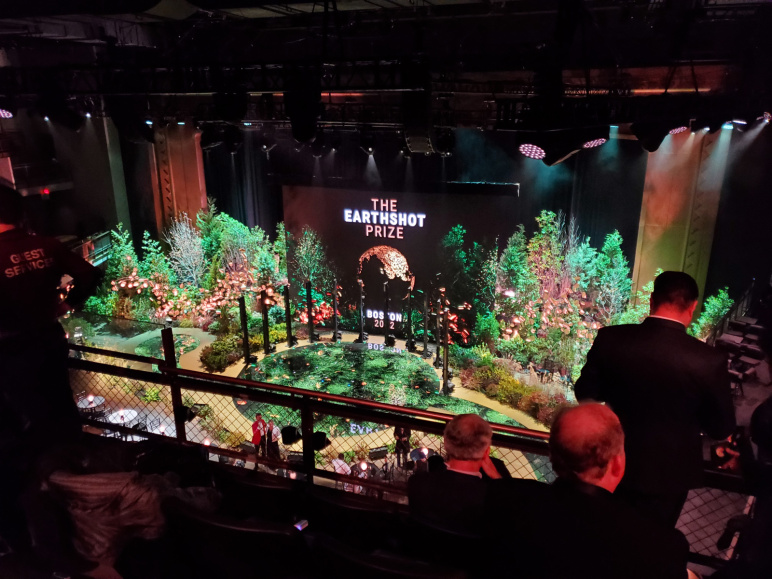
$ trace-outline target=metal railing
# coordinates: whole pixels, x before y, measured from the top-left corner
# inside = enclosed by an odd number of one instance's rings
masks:
[[[425,468],[433,455],[444,455],[442,432],[451,415],[429,410],[414,409],[338,395],[178,369],[173,355],[163,360],[73,345],[70,361],[71,384],[78,397],[84,423],[106,434],[131,440],[173,438],[178,444],[206,446],[211,459],[249,468],[268,470],[280,476],[305,479],[310,484],[334,485],[341,490],[391,500],[404,501],[407,479],[413,471]],[[709,470],[707,487],[691,491],[678,525],[692,545],[692,559],[713,566],[731,557],[731,551],[718,551],[716,541],[730,517],[743,513],[753,501],[739,476]],[[492,450],[512,477],[552,481],[555,477],[548,456],[548,433],[491,423],[494,432]],[[272,431],[267,432],[267,444],[251,445],[254,414],[261,413],[266,423],[272,421],[280,434],[274,443]],[[398,453],[393,429],[398,425],[410,429],[410,449]],[[172,329],[164,329],[161,334],[168,351],[173,352]],[[156,363],[161,373],[149,370]],[[342,454],[344,460],[332,462]]]

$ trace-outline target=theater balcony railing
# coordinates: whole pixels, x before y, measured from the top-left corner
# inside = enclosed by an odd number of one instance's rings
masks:
[[[443,455],[442,432],[451,415],[417,409],[176,368],[174,355],[165,360],[71,344],[70,379],[86,429],[96,435],[111,436],[129,441],[164,440],[187,446],[198,446],[215,462],[263,470],[282,476],[392,501],[405,502],[407,476],[416,468],[423,468],[434,454]],[[707,486],[691,491],[678,525],[690,541],[693,561],[715,566],[733,556],[736,539],[729,549],[719,550],[715,544],[730,518],[750,511],[754,500],[740,477],[707,468]],[[555,477],[548,456],[548,433],[492,423],[493,433],[492,455],[500,459],[512,477],[552,482]],[[258,412],[282,432],[275,444],[267,445],[258,456],[251,442],[253,416]],[[408,468],[396,464],[394,426],[408,427],[411,432]],[[352,474],[337,473],[332,462],[341,453]],[[174,337],[170,328],[161,331],[166,351],[173,352]]]

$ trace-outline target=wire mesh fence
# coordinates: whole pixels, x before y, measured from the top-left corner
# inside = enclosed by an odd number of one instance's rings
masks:
[[[171,399],[171,391],[169,386],[158,382],[135,379],[128,377],[80,369],[70,368],[70,382],[81,417],[103,423],[107,426],[116,425],[132,428],[140,437],[142,432],[150,432],[167,436],[176,436]]]
[[[731,559],[734,551],[735,541],[728,542],[726,548],[718,548],[718,540],[727,527],[727,523],[733,518],[748,513],[752,505],[753,497],[745,494],[719,489],[706,487],[690,490],[687,499],[678,521],[676,528],[684,533],[690,545],[690,550],[694,553],[714,559],[727,560]]]

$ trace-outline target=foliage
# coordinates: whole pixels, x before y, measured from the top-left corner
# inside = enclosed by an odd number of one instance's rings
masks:
[[[176,285],[177,281],[176,274],[164,252],[159,242],[151,237],[148,231],[144,231],[142,242],[142,251],[143,257],[138,266],[138,273],[140,277],[149,279],[156,283],[172,285]]]
[[[273,247],[264,231],[256,226],[250,229],[245,225],[225,214],[218,214],[216,218],[220,221],[220,240],[219,255],[222,263],[226,270],[239,269],[249,272],[257,285],[266,285],[276,281],[276,261],[273,254]]]
[[[612,325],[627,324],[634,324],[642,322],[649,314],[650,310],[650,300],[654,285],[654,279],[647,283],[639,290],[635,294],[628,302],[623,312],[617,315],[612,321]],[[663,271],[658,268],[655,273],[655,278]]]
[[[689,334],[702,340],[706,339],[729,311],[734,303],[728,294],[728,287],[719,290],[717,294],[709,297],[704,301],[702,311],[697,321],[689,326]]]
[[[499,287],[512,292],[522,297],[528,297],[532,294],[536,281],[528,264],[527,241],[524,227],[521,223],[516,231],[509,239],[499,259],[498,265],[497,280]]]
[[[112,250],[106,262],[105,277],[106,280],[116,279],[130,274],[138,265],[138,260],[131,236],[129,231],[124,229],[122,223],[119,223],[111,233]]]
[[[200,360],[205,369],[210,372],[222,372],[231,364],[236,362],[242,355],[242,347],[239,339],[235,336],[226,336],[217,339],[211,344],[203,349],[200,355]]]
[[[310,281],[313,288],[328,289],[334,285],[334,270],[328,257],[326,248],[317,232],[310,228],[305,227],[298,236],[287,235],[289,261],[289,265],[292,272],[292,281],[294,289],[299,294],[303,294],[305,281]]]
[[[538,281],[541,287],[539,294],[554,298],[560,294],[560,283],[562,276],[562,266],[564,259],[562,243],[562,221],[554,212],[544,211],[536,219],[539,228],[528,242],[527,247],[528,262],[532,274]]]
[[[486,315],[493,309],[495,294],[497,271],[497,245],[486,245],[475,242],[470,247],[466,247],[464,237],[467,231],[460,225],[456,225],[441,240],[439,249],[440,259],[441,282],[445,289],[445,296],[458,318],[451,329],[461,341],[467,342],[468,328],[477,318],[478,314]]]
[[[500,336],[500,326],[495,314],[491,312],[484,313],[478,313],[473,335],[474,339],[479,343],[487,345],[492,348],[495,341]]]
[[[159,336],[144,341],[135,347],[135,353],[140,356],[164,359],[164,354],[162,340]],[[195,350],[199,346],[200,341],[192,335],[186,334],[174,334],[175,357],[178,363],[182,354]]]
[[[623,310],[630,297],[631,286],[630,269],[627,261],[621,249],[622,238],[617,230],[606,237],[603,247],[598,257],[597,271],[599,275],[598,284],[598,294],[596,302],[603,317],[603,322],[607,323]]]
[[[288,235],[283,222],[277,224],[276,233],[276,238],[273,244],[273,252],[277,259],[277,276],[282,279],[287,280],[288,278]]]
[[[186,213],[182,212],[171,223],[165,235],[166,240],[170,247],[169,260],[178,278],[182,282],[191,284],[196,287],[200,286],[207,269],[207,264],[202,241],[202,236]]]
[[[161,401],[161,387],[148,387],[139,398],[145,403],[157,402]]]
[[[247,368],[243,377],[254,380],[286,385],[308,390],[337,394],[418,408],[440,408],[455,413],[476,413],[491,421],[517,426],[517,422],[494,411],[471,402],[438,394],[439,381],[433,368],[418,356],[391,350],[370,350],[366,346],[347,344],[316,344],[269,355],[254,368]],[[360,433],[360,429],[380,429],[384,426],[365,422],[354,425],[342,418],[322,415],[315,418],[315,430],[323,430],[333,435],[343,436]],[[252,416],[256,410],[248,404],[237,408],[246,416]],[[277,407],[272,411],[279,415],[284,410]],[[262,405],[265,414],[272,412],[265,410],[268,405]]]

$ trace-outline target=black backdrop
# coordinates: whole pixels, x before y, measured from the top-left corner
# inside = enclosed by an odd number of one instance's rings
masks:
[[[593,245],[600,248],[606,235],[618,228],[624,239],[623,249],[631,264],[634,256],[647,157],[636,141],[614,139],[598,149],[581,152],[560,165],[547,167],[539,161],[525,158],[517,152],[514,134],[505,132],[484,132],[472,129],[457,129],[455,154],[450,157],[415,155],[406,160],[399,152],[403,141],[397,131],[377,133],[373,158],[376,171],[368,167],[369,156],[360,149],[358,133],[341,131],[338,149],[315,158],[308,147],[299,149],[291,139],[279,138],[277,146],[267,154],[260,151],[260,131],[245,127],[243,146],[233,155],[222,146],[204,152],[205,175],[208,193],[223,211],[250,225],[259,225],[273,235],[277,222],[283,219],[282,186],[287,185],[314,186],[372,192],[448,193],[482,195],[517,194],[518,188],[511,183],[519,183],[519,197],[509,217],[512,229],[521,222],[529,233],[535,228],[534,218],[543,210],[561,211],[576,218],[583,234],[590,237]]]

